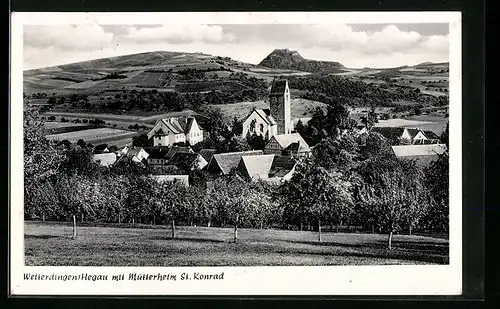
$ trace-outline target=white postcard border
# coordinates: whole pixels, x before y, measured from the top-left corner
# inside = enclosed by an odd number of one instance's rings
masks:
[[[16,295],[232,295],[460,295],[462,290],[462,200],[461,111],[461,14],[457,12],[310,12],[258,13],[12,13],[11,55],[10,158],[11,162],[10,179],[11,188],[10,223],[10,293]],[[387,266],[241,267],[24,267],[23,154],[22,94],[23,90],[23,25],[62,24],[164,24],[169,22],[207,24],[266,24],[282,23],[291,24],[330,23],[429,23],[450,22],[450,238],[450,265]],[[160,273],[177,275],[177,280],[155,281],[40,281],[24,280],[24,274],[29,272],[50,275],[54,273],[77,275],[84,273],[99,275],[128,274],[133,272],[155,274]],[[190,281],[179,280],[180,274],[193,272],[224,273],[224,280]]]

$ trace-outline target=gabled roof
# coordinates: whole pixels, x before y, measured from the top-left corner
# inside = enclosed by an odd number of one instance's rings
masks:
[[[185,128],[184,126],[184,130],[187,134],[188,133],[190,132],[194,122],[195,118],[190,117],[192,118],[187,118],[186,123],[187,121]]]
[[[177,121],[175,121],[171,122],[166,119],[163,119],[161,120],[163,123],[172,133],[177,134],[183,133],[183,131],[181,127],[180,126]]]
[[[265,120],[267,124],[274,125],[276,125],[277,124],[273,117],[266,113],[264,110],[260,109],[255,109],[255,110],[259,116]]]
[[[199,153],[208,163],[210,160],[216,152],[216,150],[214,149],[201,149]]]
[[[288,156],[285,156],[275,155],[273,159],[273,160],[271,168],[269,172],[269,177],[282,177],[289,173],[295,166],[298,162],[296,160]]]
[[[98,163],[102,166],[109,166],[113,164],[117,161],[117,157],[115,153],[104,153],[102,154],[94,154],[93,157],[93,161]]]
[[[141,151],[143,151],[145,150],[141,147],[132,147],[131,150],[130,148],[126,154],[127,157],[131,158],[138,155]]]
[[[283,79],[276,79],[278,80],[274,80],[272,83],[270,94],[271,96],[276,95],[283,95],[285,92],[286,87],[287,83],[287,80]]]
[[[177,153],[194,153],[194,152],[190,147],[186,146],[174,146],[170,147],[165,158],[169,160],[170,159]]]
[[[270,117],[270,112],[268,108],[267,111],[262,109],[253,108],[252,110],[245,119],[245,120],[249,118],[254,112],[262,119],[263,119],[266,124],[271,125],[275,125],[277,124],[273,117],[271,115]]]
[[[412,128],[407,128],[408,131],[412,139],[420,132],[421,132],[421,130]]]
[[[275,135],[271,138],[276,140],[277,142],[282,148],[283,149],[287,148],[290,144],[298,142],[305,147],[310,150],[309,146],[301,136],[299,133],[294,133],[290,134],[285,134]]]
[[[237,167],[242,157],[249,156],[260,155],[264,153],[260,150],[256,150],[258,151],[254,151],[234,152],[228,153],[214,154],[210,161],[209,165],[217,164],[223,173],[224,174],[229,174],[233,168]]]
[[[394,152],[397,157],[405,157],[426,156],[431,156],[441,154],[446,150],[446,144],[424,144],[422,145],[413,145],[391,146]]]
[[[177,181],[186,186],[186,187],[189,186],[189,175],[153,175],[153,176],[156,180],[156,181],[160,183],[166,181],[172,182]]]
[[[299,141],[291,143],[288,147],[287,146],[284,150],[285,152],[296,153],[300,153],[309,152],[311,151],[310,147],[306,144],[302,143]]]
[[[440,137],[434,132],[429,130],[425,130],[424,132],[423,130],[424,135],[429,139],[440,139]]]
[[[269,177],[269,172],[271,168],[274,158],[274,154],[270,154],[266,155],[262,155],[244,156],[241,158],[240,165],[243,168],[246,175],[244,175],[253,179],[265,179]]]

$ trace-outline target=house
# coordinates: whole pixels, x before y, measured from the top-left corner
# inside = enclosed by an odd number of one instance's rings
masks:
[[[147,133],[148,139],[153,139],[153,144],[155,147],[160,146],[171,146],[176,143],[187,142],[191,145],[194,145],[203,140],[203,131],[197,122],[195,117],[183,117],[181,118],[175,117],[160,119],[152,129]]]
[[[275,183],[279,183],[290,179],[294,173],[297,161],[291,157],[272,154],[259,155],[242,157],[237,168],[237,174],[241,176],[244,179],[255,181],[262,180]]]
[[[103,153],[101,154],[94,154],[93,157],[93,161],[99,164],[99,165],[107,167],[113,165],[117,160],[117,155],[114,153]]]
[[[214,154],[205,169],[209,172],[213,174],[220,175],[226,175],[230,173],[234,169],[238,166],[240,159],[245,156],[261,155],[264,153],[260,150],[256,151],[252,151],[234,152],[228,153]]]
[[[434,132],[430,131],[423,131],[417,128],[393,127],[373,127],[370,131],[379,133],[385,137],[390,141],[391,145],[402,145],[425,144],[432,144],[439,143],[439,137]]]
[[[438,158],[438,156],[446,151],[446,144],[423,144],[421,145],[404,145],[392,146],[393,151],[396,157],[400,158],[409,159],[413,159],[417,160],[417,163],[423,165],[427,165]]]
[[[155,178],[156,181],[160,183],[167,182],[176,182],[181,184],[187,187],[189,186],[189,175],[154,175],[151,177]]]
[[[155,167],[162,166],[166,164],[168,160],[167,158],[168,150],[162,147],[157,147],[149,150],[149,155],[147,161],[150,166]]]
[[[424,130],[423,132],[424,136],[425,134],[426,140],[424,140],[424,144],[439,144],[441,141],[440,137],[434,132],[429,130]]]
[[[269,172],[271,168],[274,158],[275,154],[263,154],[261,155],[247,156],[241,157],[240,161],[237,167],[237,173],[242,177],[253,181],[261,179],[265,179],[269,178]]]
[[[265,139],[269,139],[275,135],[280,134],[290,134],[292,130],[293,124],[290,117],[290,107],[291,103],[289,86],[287,79],[277,79],[272,82],[269,96],[270,108],[268,109],[258,109],[254,108],[248,116],[243,121],[242,138],[255,134],[263,136]]]
[[[216,150],[214,149],[203,149],[198,153],[208,162],[210,162],[211,159],[216,152]]]
[[[299,133],[293,133],[291,134],[286,134],[276,135],[272,137],[266,145],[264,149],[264,154],[273,154],[280,155],[284,154],[296,157],[306,157],[310,156],[312,152],[309,146],[301,136]]]
[[[141,163],[143,163],[143,161],[147,161],[149,154],[141,147],[134,147],[128,148],[130,147],[124,147],[126,148],[122,149],[122,154],[117,161],[118,162],[126,160],[130,160],[134,162]]]
[[[186,171],[198,169],[203,169],[208,163],[200,154],[194,153],[182,152],[178,152],[168,161],[168,165],[173,165],[182,170]]]

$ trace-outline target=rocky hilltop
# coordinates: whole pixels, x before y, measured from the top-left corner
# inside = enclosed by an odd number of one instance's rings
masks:
[[[269,54],[266,58],[261,61],[259,65],[270,68],[277,69],[282,69],[302,71],[311,73],[326,72],[333,70],[344,68],[344,66],[338,62],[328,61],[323,61],[311,60],[303,58],[297,51],[286,49],[276,49]]]

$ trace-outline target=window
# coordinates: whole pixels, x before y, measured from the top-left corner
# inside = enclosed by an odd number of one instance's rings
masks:
[[[264,125],[262,124],[259,125],[260,129],[260,132],[264,132]]]

